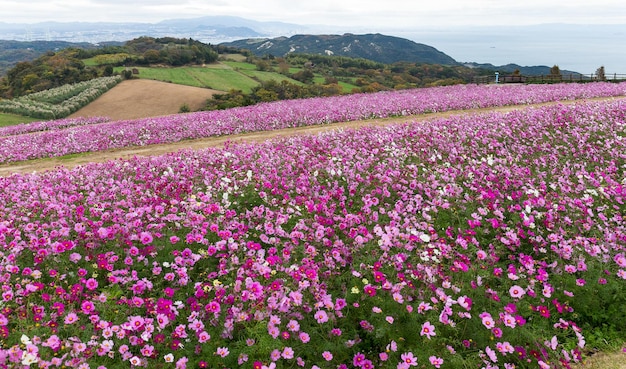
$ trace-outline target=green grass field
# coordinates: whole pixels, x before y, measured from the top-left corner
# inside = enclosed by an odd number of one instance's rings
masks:
[[[232,69],[239,70],[256,70],[256,65],[251,63],[247,63],[242,61],[223,61],[219,63],[225,65]]]
[[[170,67],[135,67],[140,73],[135,77],[156,80],[191,86],[209,88],[223,91],[238,90],[248,93],[261,82],[272,80],[279,82],[286,80],[295,84],[301,85],[302,83],[276,72],[258,71],[254,64],[232,61],[226,61],[218,63],[202,66],[168,68]],[[114,72],[122,72],[126,67],[116,67]]]
[[[28,117],[11,114],[4,113],[0,112],[0,127],[32,122],[36,121],[40,121],[42,119],[39,119]]]
[[[228,91],[232,89],[240,90],[245,93],[249,93],[253,87],[257,86],[258,82],[250,77],[229,68],[211,66],[207,67],[179,67],[175,68],[153,67],[136,67],[139,73],[136,77],[156,80],[191,86],[198,87],[216,89],[214,90]],[[116,67],[114,71],[119,72],[124,71],[124,67]]]
[[[340,81],[339,80],[338,84],[342,89],[343,93],[351,93],[352,90],[358,88],[356,85]]]

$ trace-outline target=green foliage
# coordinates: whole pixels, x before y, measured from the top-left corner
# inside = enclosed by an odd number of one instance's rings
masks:
[[[192,39],[181,39],[170,37],[161,38],[145,37],[141,37],[130,41],[125,44],[126,51],[133,56],[133,60],[124,60],[137,65],[146,65],[158,63],[174,66],[179,66],[189,64],[201,64],[217,62],[218,54],[212,46]]]
[[[185,103],[181,105],[179,109],[179,113],[187,113],[191,111],[191,110],[188,104]]]
[[[2,86],[0,86],[0,92],[5,97],[16,97],[31,93],[45,90],[91,79],[97,76],[97,72],[91,69],[86,68],[82,61],[78,59],[74,50],[68,49],[56,53],[49,52],[31,62],[21,62],[8,72],[6,77],[2,81]]]
[[[213,98],[207,102],[206,109],[210,110],[225,109],[240,106],[247,106],[262,102],[313,97],[338,95],[343,92],[341,87],[337,84],[319,85],[321,84],[299,85],[285,80],[278,82],[274,80],[269,80],[252,89],[249,94],[245,94],[240,90],[233,89],[227,93],[213,95]]]
[[[0,100],[0,111],[10,113],[44,119],[54,119],[63,118],[82,108],[121,81],[119,76],[113,77],[104,77],[74,84],[70,84],[9,100]]]

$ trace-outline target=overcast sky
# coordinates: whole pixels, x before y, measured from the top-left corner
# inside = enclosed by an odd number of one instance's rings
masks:
[[[549,23],[606,24],[626,23],[626,1],[622,0],[410,0],[237,0],[27,0],[0,0],[0,22],[13,23],[32,23],[44,21],[121,22],[135,21],[153,23],[164,19],[198,17],[208,15],[224,15],[237,16],[262,21],[278,21],[301,24],[318,24],[389,28],[410,27],[447,27],[453,25],[521,25]]]

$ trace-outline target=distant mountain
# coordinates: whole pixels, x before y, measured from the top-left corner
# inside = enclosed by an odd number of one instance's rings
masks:
[[[460,65],[453,58],[430,46],[414,42],[407,39],[379,34],[369,34],[359,35],[347,33],[342,35],[295,35],[291,37],[265,38],[251,38],[223,43],[219,45],[248,49],[257,56],[271,55],[282,56],[291,53],[303,53],[333,55],[367,59],[383,63],[392,63],[402,61],[433,64],[452,65]]]
[[[510,74],[518,70],[521,75],[534,76],[545,75],[549,75],[552,67],[544,66],[522,66],[515,64],[509,64],[497,66],[492,64],[478,63],[471,62],[473,63],[462,63],[462,65],[472,68],[478,68],[490,70],[497,71],[503,74]],[[572,71],[566,70],[560,70],[562,75],[579,75],[580,73]]]
[[[99,43],[105,41],[127,41],[141,36],[160,37],[192,38],[207,43],[214,43],[252,37],[272,37],[299,32],[308,32],[308,27],[279,22],[261,22],[238,17],[224,16],[204,16],[190,19],[170,19],[155,23],[126,23],[103,22],[44,22],[32,24],[6,23],[0,21],[0,38],[21,41],[46,40],[60,40],[74,42],[82,42]]]
[[[88,43],[72,43],[64,41],[33,41],[27,42],[0,40],[0,77],[13,67],[18,63],[24,61],[30,61],[35,59],[48,51],[55,51],[69,47],[90,48],[95,48],[95,45]]]
[[[187,19],[173,19],[165,20],[155,24],[156,28],[172,27],[178,30],[209,29],[216,29],[215,35],[229,36],[239,38],[254,37],[267,37],[273,35],[285,34],[285,32],[292,32],[295,30],[304,30],[308,27],[282,22],[262,22],[234,16],[203,16],[203,17]]]

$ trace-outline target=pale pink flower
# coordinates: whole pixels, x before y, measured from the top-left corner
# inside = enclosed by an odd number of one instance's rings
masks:
[[[426,321],[422,326],[420,333],[421,336],[425,336],[429,339],[431,339],[431,337],[436,335],[435,330],[435,326],[433,326],[430,322]]]
[[[440,368],[444,361],[443,359],[435,356],[430,356],[429,359],[430,363],[437,368]]]
[[[524,289],[521,287],[517,285],[513,285],[509,290],[511,297],[516,298],[522,298],[525,293]]]
[[[405,353],[401,354],[401,359],[403,363],[409,366],[417,366],[417,359],[412,352],[407,352],[409,353]]]
[[[327,322],[329,318],[328,317],[327,313],[323,310],[320,310],[315,313],[314,317],[318,323],[322,324],[323,323]]]

